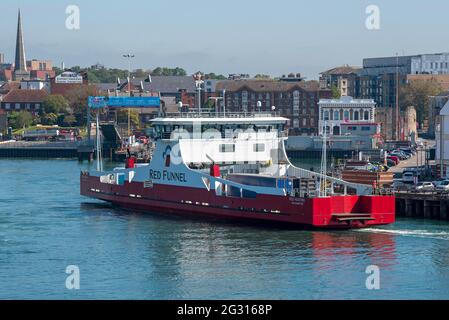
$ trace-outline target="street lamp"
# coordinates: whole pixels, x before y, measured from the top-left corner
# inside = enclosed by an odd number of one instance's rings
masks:
[[[124,54],[123,57],[127,59],[128,59],[128,87],[129,97],[131,97],[131,87],[130,83],[131,69],[131,59],[135,57],[135,55],[131,54]],[[130,116],[130,108],[128,108],[128,137],[132,136],[131,135],[131,131]]]
[[[201,113],[201,91],[203,83],[204,83],[203,76],[200,71],[194,75],[194,78],[197,90],[198,90],[198,111],[200,115]]]
[[[223,97],[209,97],[208,100],[213,100],[215,103],[215,113],[217,114],[219,113],[218,102],[219,100],[223,100]]]

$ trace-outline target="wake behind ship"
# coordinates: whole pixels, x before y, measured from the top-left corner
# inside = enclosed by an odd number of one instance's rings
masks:
[[[133,158],[128,158],[125,168],[117,168],[109,172],[93,171],[80,173],[80,190],[82,195],[106,201],[124,208],[175,215],[209,217],[230,220],[239,220],[298,226],[310,226],[318,228],[359,228],[393,223],[395,219],[395,200],[393,196],[375,195],[371,186],[346,182],[340,179],[296,167],[288,160],[283,143],[287,138],[284,129],[288,120],[275,114],[247,114],[185,113],[152,119],[156,145],[150,164],[134,164]]]

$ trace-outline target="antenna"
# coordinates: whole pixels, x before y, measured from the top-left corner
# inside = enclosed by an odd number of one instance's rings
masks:
[[[326,197],[327,195],[326,185],[327,183],[327,130],[327,123],[328,122],[324,121],[324,126],[322,143],[323,143],[322,149],[321,170],[320,174],[321,173],[319,181],[319,193],[322,197]]]
[[[96,119],[96,138],[97,164],[97,171],[101,172],[102,171],[103,171],[102,165],[101,152],[101,141],[99,125],[99,110],[97,110]]]

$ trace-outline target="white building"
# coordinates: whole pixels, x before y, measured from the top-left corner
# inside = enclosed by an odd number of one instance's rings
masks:
[[[426,54],[415,56],[411,58],[411,74],[449,74],[449,53],[439,53],[437,54]]]
[[[442,176],[449,177],[449,166],[448,168],[449,162],[449,100],[440,111],[440,119],[439,123],[436,127],[436,161],[437,165],[440,165],[440,170],[439,174],[442,173]]]
[[[340,126],[343,124],[361,124],[365,123],[370,124],[375,124],[375,104],[374,100],[368,99],[354,99],[348,95],[339,99],[321,99],[319,102],[319,134],[323,134],[324,130],[326,124],[328,134],[333,135],[340,135],[342,131]]]

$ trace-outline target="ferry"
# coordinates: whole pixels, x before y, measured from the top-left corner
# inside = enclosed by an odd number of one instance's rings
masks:
[[[238,113],[193,112],[189,113],[166,114],[152,120],[155,146],[150,163],[139,164],[129,155],[124,166],[105,172],[99,163],[95,171],[81,171],[80,176],[80,193],[84,196],[105,201],[122,208],[147,212],[189,217],[209,218],[280,226],[337,229],[361,228],[390,224],[395,221],[395,197],[387,194],[379,195],[371,185],[352,183],[327,175],[326,165],[326,152],[324,151],[320,171],[311,171],[294,166],[287,156],[284,145],[288,137],[286,127],[288,120],[275,113]],[[324,137],[323,148],[327,144]]]

